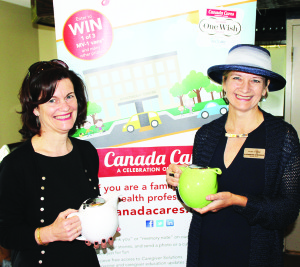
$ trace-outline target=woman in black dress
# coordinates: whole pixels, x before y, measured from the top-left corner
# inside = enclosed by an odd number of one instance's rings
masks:
[[[267,97],[268,91],[275,91],[281,89],[285,86],[285,79],[271,70],[271,60],[269,52],[263,48],[251,45],[236,45],[229,52],[226,64],[214,66],[208,69],[208,76],[214,81],[222,85],[224,94],[229,104],[229,113],[201,127],[196,133],[193,150],[193,163],[200,166],[219,167],[223,172],[218,178],[219,187],[217,194],[205,196],[213,202],[201,209],[193,209],[193,215],[189,231],[188,244],[187,266],[207,267],[224,266],[236,267],[255,266],[266,267],[283,266],[283,236],[284,228],[294,221],[298,216],[300,204],[300,151],[298,135],[291,125],[265,112],[258,107],[258,103]],[[178,186],[181,170],[175,165],[171,164],[167,171],[167,182],[172,186]]]
[[[19,96],[22,107],[21,113],[23,126],[20,132],[26,141],[3,160],[0,167],[0,244],[4,247],[12,250],[12,265],[17,267],[48,266],[90,266],[100,266],[95,249],[99,248],[100,244],[96,243],[93,248],[90,243],[76,240],[81,233],[81,223],[77,216],[66,218],[69,214],[77,211],[83,201],[99,195],[98,178],[99,158],[96,150],[89,142],[69,137],[85,122],[87,107],[87,103],[84,83],[79,76],[69,69],[63,61],[57,60],[43,62],[37,62],[30,67],[21,87]],[[106,240],[102,241],[101,246],[106,248]],[[108,243],[113,243],[112,238]]]

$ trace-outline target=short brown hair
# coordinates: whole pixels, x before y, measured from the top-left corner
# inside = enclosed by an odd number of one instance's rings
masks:
[[[60,60],[52,60],[50,61],[43,61],[34,63],[30,66],[21,86],[19,93],[19,99],[21,104],[22,110],[19,114],[21,114],[22,126],[19,132],[22,134],[23,139],[27,139],[32,137],[37,134],[40,134],[40,126],[36,121],[36,117],[33,112],[38,105],[48,102],[52,97],[56,89],[58,82],[63,79],[70,79],[74,87],[74,92],[76,96],[78,105],[78,111],[76,120],[73,127],[69,132],[69,136],[75,133],[76,129],[83,125],[86,119],[87,107],[87,97],[85,84],[81,78],[73,71],[69,69],[67,64]]]

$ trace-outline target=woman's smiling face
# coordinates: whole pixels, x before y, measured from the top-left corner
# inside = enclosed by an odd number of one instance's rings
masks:
[[[73,127],[76,120],[77,114],[77,107],[78,109],[77,101],[72,82],[68,79],[63,79],[58,82],[55,91],[51,99],[47,102],[38,106],[38,107],[34,109],[34,114],[39,117],[41,125],[41,134],[46,133],[58,133],[67,134]]]
[[[242,111],[247,111],[252,109],[257,108],[258,104],[262,97],[266,95],[269,82],[268,80],[266,85],[266,80],[264,77],[254,74],[236,71],[230,71],[223,79],[223,88],[226,93],[227,98],[229,102],[229,106],[237,110]]]

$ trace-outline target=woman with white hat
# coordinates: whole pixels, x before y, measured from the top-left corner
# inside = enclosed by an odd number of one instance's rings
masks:
[[[234,46],[229,52],[226,64],[213,66],[208,69],[208,75],[213,81],[222,84],[224,93],[229,104],[229,110],[227,114],[201,127],[196,133],[193,150],[193,163],[200,166],[219,167],[222,171],[222,175],[218,177],[219,188],[217,194],[206,196],[207,200],[213,200],[209,205],[201,209],[193,209],[193,215],[189,232],[187,266],[213,267],[218,266],[242,267],[247,266],[283,266],[283,236],[284,228],[297,219],[299,213],[300,201],[300,147],[297,133],[291,125],[261,110],[258,105],[261,100],[267,97],[268,91],[275,91],[283,88],[286,82],[284,78],[271,70],[271,59],[269,51],[261,47],[252,45],[243,44]],[[170,186],[177,186],[180,178],[181,170],[172,163],[167,170],[167,181]]]

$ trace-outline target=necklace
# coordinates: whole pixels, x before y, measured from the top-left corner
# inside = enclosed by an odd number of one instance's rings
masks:
[[[235,134],[225,133],[225,136],[231,138],[237,138],[248,137],[248,134]]]

